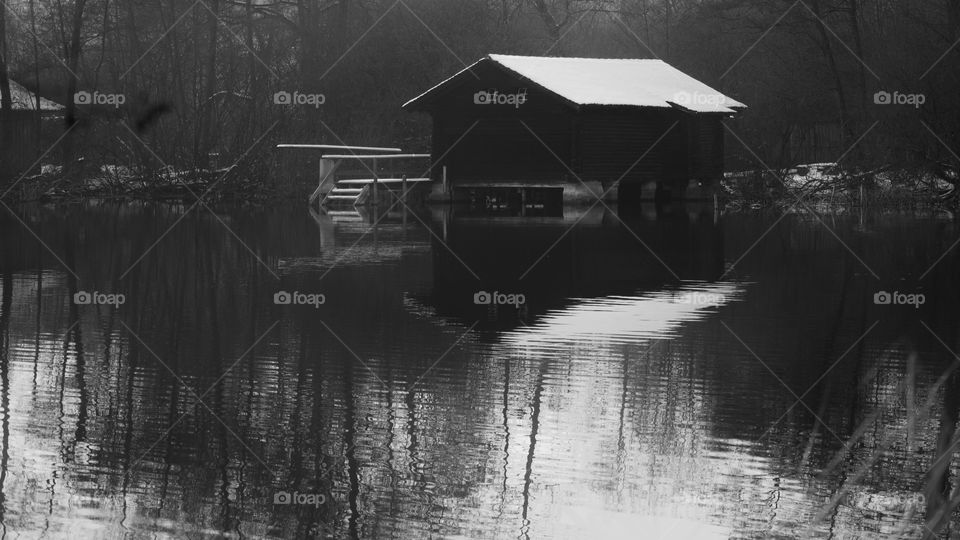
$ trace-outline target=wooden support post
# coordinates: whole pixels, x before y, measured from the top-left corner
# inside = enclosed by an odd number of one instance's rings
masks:
[[[319,205],[322,207],[325,197],[329,189],[326,188],[326,185],[335,181],[335,173],[340,164],[340,160],[321,158],[318,165],[318,172],[319,178],[318,185],[308,200],[312,202],[315,198],[319,201]]]
[[[448,180],[447,173],[447,167],[445,164],[442,168],[442,190],[444,194],[449,194]]]
[[[373,178],[372,189],[373,205],[376,206],[379,204],[378,182],[377,161],[376,159],[372,159],[372,166]]]
[[[450,219],[450,214],[451,212],[450,207],[444,207],[442,215],[443,218],[442,223],[442,235],[444,242],[448,242],[448,223]]]
[[[407,201],[407,175],[403,173],[401,181],[401,203],[406,205]]]

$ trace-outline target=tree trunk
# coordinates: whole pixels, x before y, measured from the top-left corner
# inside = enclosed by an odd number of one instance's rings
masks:
[[[74,98],[79,86],[78,70],[81,51],[81,34],[86,0],[76,0],[73,16],[70,40],[67,53],[68,67],[69,67],[67,91],[65,103],[65,117],[68,130],[76,123],[76,104]],[[64,170],[68,170],[72,164],[74,156],[74,150],[73,137],[68,135],[64,141]]]
[[[847,13],[850,30],[853,36],[853,45],[854,51],[858,58],[858,75],[860,106],[862,112],[867,107],[867,99],[865,55],[862,36],[860,29],[859,20],[860,16],[858,2],[861,0],[848,0],[848,6]]]
[[[208,5],[209,10],[207,23],[208,45],[207,64],[205,70],[203,95],[201,95],[201,126],[196,148],[195,163],[200,167],[209,167],[209,155],[213,146],[212,133],[213,114],[218,100],[213,98],[217,90],[217,60],[219,13],[219,0],[211,0]]]
[[[30,0],[29,7],[32,41],[33,59],[34,75],[36,87],[35,98],[36,110],[39,111],[41,103],[40,98],[40,76],[38,43],[37,34],[35,8],[35,0]],[[38,114],[38,132],[39,134],[40,118]]]
[[[560,39],[560,29],[556,20],[550,12],[545,0],[534,0],[533,3],[536,10],[540,17],[543,21],[547,30],[549,36],[554,44]]]
[[[12,110],[12,100],[9,77],[8,76],[8,55],[6,31],[6,9],[0,9],[0,110],[6,113]]]
[[[809,5],[815,16],[814,24],[817,30],[821,43],[821,48],[828,63],[835,87],[841,124],[841,146],[845,148],[849,141],[853,139],[852,127],[850,123],[849,111],[844,90],[843,78],[842,78],[834,51],[830,41],[831,37],[826,29],[819,0],[812,0]]]
[[[13,157],[15,150],[11,151],[11,142],[13,138],[12,123],[9,118],[12,114],[12,99],[7,67],[7,48],[5,8],[0,5],[0,185],[5,185],[8,179],[12,181],[16,172],[11,165],[16,161]]]
[[[948,14],[949,26],[952,30],[953,36],[952,34],[953,40],[960,39],[960,0],[946,0]]]

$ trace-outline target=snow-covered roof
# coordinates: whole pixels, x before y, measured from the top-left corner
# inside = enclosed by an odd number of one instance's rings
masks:
[[[576,105],[625,106],[667,108],[677,107],[699,113],[733,113],[746,106],[658,59],[612,59],[522,56],[491,54],[447,79],[406,103],[405,107],[432,93],[482,62],[491,61]]]
[[[13,110],[36,110],[36,94],[30,91],[15,81],[10,80],[10,85],[12,101]],[[40,99],[40,111],[59,111],[64,109],[63,105],[42,97]]]

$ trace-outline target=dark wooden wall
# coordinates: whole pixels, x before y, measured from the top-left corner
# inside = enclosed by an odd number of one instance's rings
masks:
[[[430,105],[433,122],[432,154],[435,160],[434,174],[439,175],[443,165],[447,166],[450,180],[461,183],[475,181],[517,181],[547,183],[559,183],[568,171],[563,163],[570,163],[575,108],[561,99],[511,75],[498,66],[487,63],[474,67],[476,77],[466,74]],[[518,107],[507,105],[477,105],[473,96],[479,91],[497,90],[502,93],[512,94],[526,89],[527,101]]]
[[[681,182],[690,179],[720,179],[723,173],[723,133],[722,120],[719,115],[696,115],[668,109],[585,109],[582,114],[579,150],[582,176],[609,185],[617,181],[628,184],[658,181]]]
[[[435,172],[439,172],[441,166],[447,165],[449,177],[455,182],[485,181],[561,183],[568,174],[568,169],[563,165],[570,162],[572,133],[570,125],[573,119],[560,115],[553,117],[538,117],[521,120],[514,118],[456,118],[446,117],[435,123],[433,150],[433,156],[444,156],[435,167]]]
[[[687,126],[688,170],[688,178],[704,180],[718,180],[722,178],[724,170],[724,132],[722,115],[688,115],[686,121]]]
[[[680,114],[676,111],[652,109],[643,110],[634,108],[616,109],[587,108],[582,112],[579,151],[580,171],[584,179],[596,180],[608,186],[615,182],[630,183],[665,179],[682,173],[677,169],[683,165],[685,148]]]

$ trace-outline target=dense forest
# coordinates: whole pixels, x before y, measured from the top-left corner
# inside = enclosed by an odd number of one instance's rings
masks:
[[[141,171],[162,169],[217,169],[236,163],[237,177],[268,176],[273,145],[279,141],[398,145],[413,151],[429,150],[429,119],[402,111],[399,105],[488,53],[602,57],[660,58],[749,106],[748,110],[727,124],[727,170],[782,168],[813,160],[841,161],[849,168],[868,172],[889,168],[934,176],[955,186],[960,165],[960,0],[439,0],[6,0],[0,15],[0,114],[11,114],[11,80],[65,106],[63,122],[36,147],[42,163],[63,163],[68,171],[83,164],[118,165]],[[19,136],[4,129],[7,142]]]

